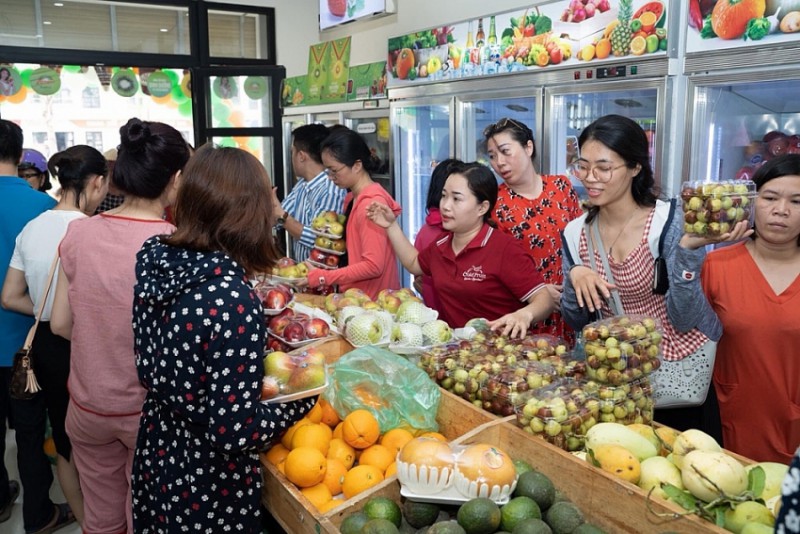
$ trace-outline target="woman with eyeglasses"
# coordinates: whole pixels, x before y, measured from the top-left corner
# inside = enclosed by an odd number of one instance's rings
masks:
[[[532,325],[548,316],[553,309],[554,303],[530,257],[514,238],[494,229],[490,216],[497,197],[497,183],[491,171],[481,163],[453,163],[444,186],[439,206],[442,218],[443,233],[420,252],[409,242],[396,220],[395,214],[384,204],[374,203],[368,207],[369,218],[378,226],[385,229],[393,247],[404,267],[417,276],[424,274],[430,276],[440,304],[440,317],[452,327],[461,327],[472,318],[486,318],[490,327],[512,337],[524,337]]]
[[[401,208],[383,187],[372,180],[371,175],[380,163],[371,153],[364,139],[356,132],[343,126],[333,128],[321,144],[321,157],[329,177],[336,186],[349,191],[344,200],[344,212],[347,217],[345,233],[347,256],[347,265],[334,270],[312,269],[307,276],[308,285],[313,288],[321,286],[338,284],[340,293],[351,288],[359,288],[374,300],[382,289],[398,289],[400,285],[395,254],[384,231],[367,218],[367,207],[374,202],[381,203],[397,215],[401,212]]]
[[[579,200],[567,176],[559,175],[544,175],[537,172],[534,162],[537,153],[532,130],[519,121],[509,118],[505,118],[486,128],[484,132],[490,163],[496,174],[502,179],[492,216],[499,229],[519,240],[541,273],[557,307],[550,316],[535,327],[535,332],[571,339],[574,335],[565,325],[558,309],[563,278],[560,233],[569,222],[582,214]]]
[[[100,152],[88,145],[76,145],[56,154],[50,158],[48,166],[61,185],[61,196],[58,205],[29,222],[17,237],[14,251],[2,290],[2,304],[4,308],[28,315],[37,315],[41,310],[41,319],[33,341],[36,377],[43,389],[32,400],[15,400],[16,430],[19,464],[25,466],[23,482],[25,497],[23,512],[26,531],[35,532],[74,521],[83,522],[83,500],[70,440],[65,431],[65,422],[69,398],[67,387],[70,365],[70,342],[52,332],[50,321],[56,277],[47,299],[43,299],[53,262],[58,254],[58,247],[71,222],[90,217],[106,194],[108,187],[106,160]],[[68,504],[53,504],[48,494],[52,483],[52,468],[43,451],[46,418],[50,421],[57,455],[56,470],[59,482]]]
[[[26,180],[32,187],[38,191],[45,192],[52,188],[47,160],[41,152],[33,149],[24,149],[22,158],[18,166],[18,176]]]
[[[696,327],[684,332],[674,326],[674,315],[668,311],[668,303],[677,293],[668,290],[663,294],[653,291],[658,243],[664,232],[662,257],[666,259],[667,271],[674,273],[679,254],[686,252],[678,245],[683,235],[683,218],[678,216],[670,218],[671,204],[657,199],[649,155],[649,144],[642,128],[629,118],[617,115],[607,115],[595,121],[583,130],[579,138],[579,158],[572,168],[573,175],[585,185],[591,207],[586,214],[568,224],[564,232],[564,269],[566,273],[561,303],[562,316],[576,332],[595,319],[615,315],[608,302],[613,288],[618,291],[624,314],[641,314],[657,318],[662,325],[664,336],[662,350],[665,360],[679,361],[698,351],[713,351],[722,333],[719,323],[710,315],[699,318]],[[698,428],[719,438],[718,413],[701,407],[661,409],[656,406],[655,420],[677,429]],[[594,262],[590,257],[587,229],[594,235],[593,224],[598,227],[600,242],[593,238]],[[609,283],[603,260],[608,264],[614,284]],[[709,406],[715,406],[713,388],[709,388]]]

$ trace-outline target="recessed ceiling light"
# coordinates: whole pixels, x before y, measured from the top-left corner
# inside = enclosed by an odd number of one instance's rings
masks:
[[[50,21],[43,21],[43,24],[46,25],[50,25],[53,23]]]
[[[169,31],[167,28],[161,28],[160,31],[165,33]]]
[[[65,5],[61,2],[55,2],[54,5],[56,7],[62,7]]]

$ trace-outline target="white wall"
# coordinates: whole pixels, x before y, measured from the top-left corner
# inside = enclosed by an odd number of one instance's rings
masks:
[[[494,0],[490,3],[483,0],[395,0],[398,13],[371,20],[353,22],[338,28],[320,32],[318,26],[319,7],[318,0],[215,0],[224,3],[276,8],[277,62],[287,68],[287,77],[306,74],[309,48],[313,44],[352,35],[351,64],[355,65],[385,60],[388,38],[423,29],[472,19],[489,14],[528,7],[532,4],[519,0]]]

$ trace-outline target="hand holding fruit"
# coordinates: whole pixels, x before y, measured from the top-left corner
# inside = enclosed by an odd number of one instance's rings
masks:
[[[388,205],[375,201],[374,201],[367,207],[367,215],[370,220],[382,228],[389,228],[396,220],[396,216]]]
[[[598,274],[588,267],[577,265],[572,268],[569,272],[570,279],[575,289],[578,304],[582,309],[585,305],[591,313],[601,308],[603,303],[611,296],[610,290],[615,288],[616,286],[607,282]]]
[[[731,231],[714,237],[708,236],[700,236],[693,234],[684,234],[680,241],[680,246],[685,249],[694,250],[705,246],[711,244],[722,242],[728,242],[737,241],[749,237],[754,233],[754,229],[750,228],[749,220],[742,220],[735,224]]]

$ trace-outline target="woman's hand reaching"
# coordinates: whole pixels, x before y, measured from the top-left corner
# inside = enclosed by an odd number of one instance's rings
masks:
[[[611,295],[610,290],[616,287],[609,283],[598,274],[588,267],[578,265],[574,267],[570,270],[569,275],[576,293],[577,302],[580,307],[588,307],[589,312],[593,312],[601,308],[603,304]]]
[[[514,338],[521,338],[525,337],[533,319],[533,314],[528,310],[524,308],[512,313],[507,314],[495,320],[488,323],[489,327],[495,331],[499,331],[502,335]]]
[[[367,217],[374,223],[383,228],[387,229],[396,221],[396,217],[394,213],[388,205],[375,201],[373,201],[367,208]]]

